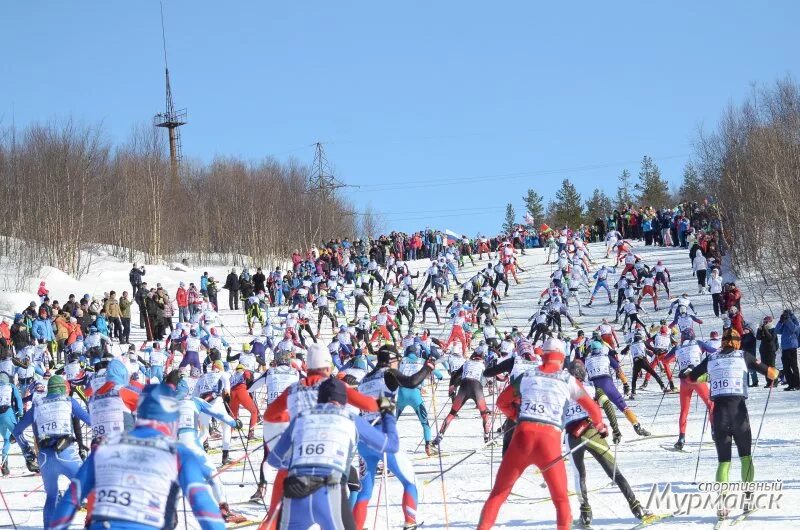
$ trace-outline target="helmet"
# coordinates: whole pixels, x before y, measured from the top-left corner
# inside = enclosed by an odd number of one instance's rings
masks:
[[[715,330],[710,332],[710,337],[713,341],[714,340],[719,338],[719,332]]]
[[[639,342],[643,340],[643,336],[641,332],[637,330],[634,335],[634,340],[635,342]]]
[[[404,354],[405,356],[414,355],[418,355],[419,353],[419,344],[414,343],[416,344],[409,345],[405,350]]]
[[[593,354],[602,353],[604,349],[603,343],[602,342],[597,340],[593,340],[590,344],[590,352]]]
[[[684,340],[692,340],[696,337],[692,328],[686,328],[682,330],[681,331],[681,339]]]
[[[164,423],[171,423],[177,421],[179,416],[177,396],[176,392],[168,384],[152,384],[145,386],[138,398],[137,411],[138,418],[152,420]]]
[[[587,377],[587,373],[584,364],[578,361],[572,361],[568,367],[568,372],[580,381],[585,381]]]

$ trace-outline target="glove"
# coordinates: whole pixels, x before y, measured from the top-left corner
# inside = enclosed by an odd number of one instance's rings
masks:
[[[608,428],[605,423],[601,423],[600,425],[596,427],[597,430],[601,437],[602,438],[606,438],[609,434]]]
[[[17,412],[16,413],[16,417],[17,421],[21,420],[23,416],[23,412],[19,411]]]
[[[243,428],[243,424],[241,420],[237,418],[236,420],[235,418],[235,427],[237,430],[241,430]]]
[[[451,400],[455,398],[456,394],[456,391],[454,386],[450,386],[449,388],[448,395]]]
[[[622,434],[618,429],[613,432],[612,440],[615,445],[619,444],[622,438]]]
[[[703,320],[699,319],[698,319],[697,323],[701,325],[703,324]]]
[[[395,408],[395,404],[392,400],[385,396],[381,396],[376,399],[378,406],[379,410],[382,415],[387,414],[393,414]]]
[[[80,447],[79,450],[79,455],[82,461],[85,461],[87,457],[88,453],[87,449],[84,447]]]
[[[777,380],[779,375],[779,371],[774,367],[768,367],[766,377],[772,380]]]

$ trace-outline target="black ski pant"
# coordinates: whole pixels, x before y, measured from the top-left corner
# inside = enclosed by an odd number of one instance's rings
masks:
[[[636,384],[641,371],[644,370],[652,376],[663,390],[665,387],[663,381],[651,366],[646,357],[640,357],[635,359],[634,358],[632,373],[632,393],[635,393],[637,388]]]

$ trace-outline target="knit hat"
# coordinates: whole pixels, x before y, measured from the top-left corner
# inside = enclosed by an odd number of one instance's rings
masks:
[[[330,352],[324,347],[318,344],[311,344],[307,349],[308,354],[307,367],[310,370],[316,370],[328,368],[332,365],[332,360]]]
[[[556,360],[563,361],[565,354],[565,350],[564,343],[560,340],[552,338],[549,338],[542,343],[542,355],[543,361]]]
[[[49,379],[47,389],[48,394],[62,394],[62,395],[67,393],[67,386],[66,382],[62,377],[58,375],[54,375]]]
[[[347,393],[345,383],[335,377],[331,377],[322,382],[320,385],[318,393],[318,403],[323,403],[336,402],[343,405],[347,403]]]
[[[731,327],[726,329],[723,334],[722,340],[722,344],[723,348],[739,349],[741,342],[741,337],[739,333],[736,329]]]

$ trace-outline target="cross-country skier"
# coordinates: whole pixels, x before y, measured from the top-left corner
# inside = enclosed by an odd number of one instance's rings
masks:
[[[608,434],[600,409],[575,378],[562,370],[565,355],[564,344],[556,339],[548,339],[542,346],[542,366],[523,375],[501,393],[496,406],[508,417],[518,421],[508,449],[499,467],[494,486],[482,510],[477,530],[490,530],[494,525],[499,509],[510,493],[516,481],[531,463],[541,469],[557,512],[556,530],[567,530],[573,525],[567,489],[567,476],[561,453],[562,417],[564,406],[571,400],[577,401],[589,414],[601,438]]]
[[[710,399],[708,384],[703,381],[695,382],[681,376],[682,372],[691,366],[698,366],[705,354],[715,352],[717,349],[710,345],[701,341],[697,341],[691,328],[686,328],[681,333],[682,343],[675,347],[675,356],[679,371],[680,383],[680,404],[679,427],[679,437],[674,446],[678,451],[684,448],[686,427],[692,395],[695,391],[708,408],[709,419],[713,422],[713,414],[714,408],[713,403]]]
[[[308,528],[316,524],[327,530],[342,530],[355,528],[352,513],[349,509],[347,483],[352,458],[357,444],[379,453],[395,454],[400,446],[389,399],[380,399],[380,428],[373,427],[364,418],[356,416],[345,407],[348,397],[346,384],[335,378],[330,378],[318,385],[318,404],[307,407],[294,418],[268,457],[269,465],[287,471],[283,486],[283,518],[281,528]]]
[[[452,401],[451,409],[433,443],[438,446],[451,422],[457,417],[459,411],[469,399],[473,400],[482,418],[484,441],[488,441],[490,436],[491,414],[486,405],[483,390],[483,374],[485,367],[484,354],[476,349],[460,368],[452,373],[449,385],[449,396]]]
[[[96,493],[89,530],[142,530],[167,528],[177,524],[177,501],[175,486],[179,487],[196,518],[202,530],[225,530],[225,525],[202,471],[203,465],[191,451],[174,440],[174,427],[179,418],[178,405],[175,392],[168,384],[146,386],[138,401],[136,427],[129,433],[99,446],[81,466],[57,507],[49,525],[45,521],[45,528],[56,530],[67,530],[82,501],[91,492]]]
[[[571,456],[576,476],[576,490],[580,506],[580,524],[585,527],[590,527],[592,520],[592,512],[588,497],[584,456],[587,451],[594,457],[606,473],[616,484],[627,501],[634,516],[638,519],[642,519],[649,514],[637,499],[628,482],[617,467],[616,458],[605,440],[598,436],[598,432],[591,420],[587,411],[576,400],[571,400],[564,411],[564,429],[567,433],[567,443],[573,451]],[[613,444],[618,444],[623,436],[618,427],[613,405],[602,391],[597,391],[586,381],[587,375],[583,363],[573,361],[569,366],[569,373],[584,385],[586,392],[596,400],[606,414],[613,433]],[[583,442],[588,442],[582,447],[577,447]]]
[[[620,351],[620,356],[630,352],[633,361],[631,387],[629,399],[634,400],[636,394],[638,378],[642,370],[653,376],[663,392],[669,392],[669,388],[665,385],[660,377],[651,366],[647,358],[648,355],[655,355],[655,352],[649,344],[644,341],[644,337],[641,331],[637,330],[634,335],[634,339],[632,343],[626,346]]]
[[[10,381],[8,374],[4,372],[0,374],[0,436],[3,440],[2,457],[2,475],[6,476],[10,474],[8,463],[8,457],[11,445],[11,434],[20,418],[22,418],[24,412],[22,399],[19,391]]]
[[[694,382],[698,382],[703,375],[708,374],[711,400],[715,403],[712,425],[718,460],[715,482],[728,482],[731,457],[731,445],[735,442],[740,459],[742,482],[753,482],[755,474],[751,453],[752,449],[752,436],[746,403],[748,370],[754,370],[771,379],[777,378],[777,369],[763,364],[750,354],[740,350],[741,337],[736,329],[728,328],[723,333],[721,350],[711,353],[696,366],[688,366],[683,372],[682,376]],[[728,512],[723,503],[717,514],[720,519],[726,519]],[[753,507],[747,506],[745,511]]]
[[[27,411],[14,428],[13,435],[19,444],[27,462],[36,458],[30,444],[23,435],[24,430],[32,426],[35,441],[38,448],[38,464],[44,484],[46,496],[43,512],[44,528],[50,528],[58,496],[58,478],[63,475],[70,480],[75,476],[82,464],[74,439],[72,418],[76,417],[86,425],[91,425],[91,421],[87,413],[74,398],[68,396],[66,381],[60,376],[51,376],[47,384],[47,395]]]

